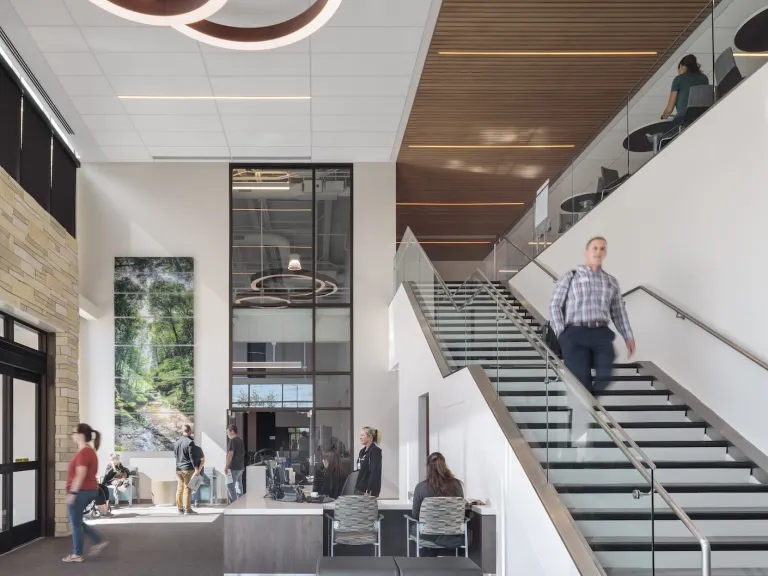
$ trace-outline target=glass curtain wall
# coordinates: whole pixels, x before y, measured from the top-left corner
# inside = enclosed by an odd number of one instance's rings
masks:
[[[293,166],[233,166],[231,173],[231,410],[299,410],[312,412],[312,455],[335,446],[345,456],[351,451],[352,361],[351,347],[352,255],[352,166]]]

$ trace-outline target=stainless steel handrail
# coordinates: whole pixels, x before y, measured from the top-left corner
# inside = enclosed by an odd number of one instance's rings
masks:
[[[520,331],[526,339],[544,358],[547,362],[551,361],[559,377],[589,410],[591,416],[638,471],[651,486],[651,494],[656,493],[661,497],[699,543],[702,554],[702,576],[711,576],[711,547],[707,538],[698,530],[689,517],[674,501],[666,490],[653,476],[656,465],[645,454],[618,423],[570,372],[552,352],[535,332],[531,332],[530,327],[511,306],[506,298],[502,298],[498,290],[478,269],[473,275],[479,275],[483,282],[471,297],[472,298],[482,290],[488,293],[491,297],[504,312],[507,317]],[[441,277],[413,234],[409,229],[424,259],[441,285],[456,310],[461,311]],[[620,431],[632,448],[636,450],[645,461],[651,472],[642,463],[624,444],[610,427],[598,417],[595,408],[608,419],[614,428]]]
[[[494,247],[499,243],[505,241],[523,255],[528,261],[532,263],[538,267],[549,276],[555,282],[557,282],[558,278],[556,275],[545,267],[535,259],[530,258],[524,251],[515,244],[509,240],[506,236],[502,236]]]
[[[768,371],[768,363],[758,357],[710,327],[690,314],[665,299],[646,287],[641,285],[634,288],[622,294],[623,299],[636,292],[641,291],[646,293],[675,312],[680,319],[689,320],[697,326],[705,331],[762,368]]]

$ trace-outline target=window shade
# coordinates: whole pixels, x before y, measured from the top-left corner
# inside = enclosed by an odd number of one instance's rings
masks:
[[[51,130],[32,102],[25,97],[24,100],[21,159],[21,177],[20,184],[46,211],[50,211],[51,163]]]
[[[20,178],[21,119],[21,107],[22,95],[20,89],[5,70],[0,67],[0,166],[13,178],[18,182]]]

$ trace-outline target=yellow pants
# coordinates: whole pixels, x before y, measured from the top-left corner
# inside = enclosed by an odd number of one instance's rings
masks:
[[[178,510],[191,510],[191,491],[188,485],[195,471],[190,470],[188,471],[176,471],[177,479],[177,487],[176,502]]]

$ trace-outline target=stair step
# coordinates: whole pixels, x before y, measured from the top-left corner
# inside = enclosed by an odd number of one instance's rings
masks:
[[[637,538],[629,539],[617,537],[588,538],[588,542],[593,551],[645,551],[649,552],[653,549],[658,552],[669,551],[701,551],[700,544],[693,537],[683,538],[654,538],[652,543],[650,536],[646,538]],[[755,538],[743,537],[745,538],[710,538],[710,546],[713,552],[718,551],[739,551],[762,550],[768,551],[768,538],[759,537]]]
[[[745,461],[726,460],[720,461],[684,461],[661,461],[655,462],[659,470],[666,469],[746,469],[750,470],[756,467],[753,462]],[[625,459],[624,461],[616,462],[571,462],[559,461],[541,462],[542,468],[548,468],[552,470],[561,469],[602,469],[606,470],[630,468],[635,469],[630,461]]]

